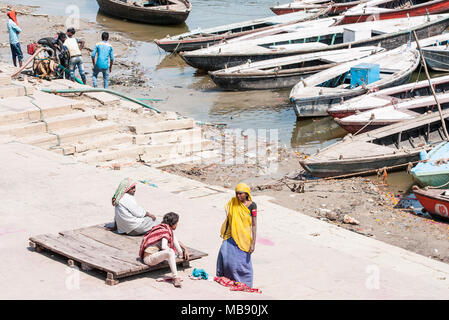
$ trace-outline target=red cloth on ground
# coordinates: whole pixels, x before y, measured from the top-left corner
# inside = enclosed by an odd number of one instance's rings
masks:
[[[263,293],[260,289],[248,287],[246,284],[238,282],[235,281],[223,276],[224,277],[214,277],[214,281],[215,281],[222,285],[226,287],[230,287],[231,292],[232,291],[239,291],[250,292]]]
[[[166,238],[168,242],[168,246],[172,249],[177,253],[175,246],[174,248],[173,235],[173,231],[169,225],[161,223],[161,224],[155,226],[144,235],[140,248],[139,252],[139,256],[143,259],[144,251],[147,247],[156,243],[163,238]]]
[[[10,10],[12,11],[8,11],[7,14],[16,24],[18,27],[18,22],[16,16],[15,10]]]

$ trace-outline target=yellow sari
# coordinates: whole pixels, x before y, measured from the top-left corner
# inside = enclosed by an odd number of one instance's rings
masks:
[[[251,225],[252,225],[250,210],[241,202],[235,197],[234,197],[226,204],[225,209],[228,216],[222,225],[221,230],[221,237],[226,240],[232,237],[238,246],[243,251],[248,252],[250,248],[252,237]],[[247,192],[249,200],[252,200],[249,187],[245,183],[241,183],[236,186],[235,192]]]

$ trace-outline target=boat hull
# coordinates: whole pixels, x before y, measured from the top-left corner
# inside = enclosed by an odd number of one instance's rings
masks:
[[[437,187],[444,186],[441,188],[448,188],[447,182],[448,184],[449,180],[449,172],[437,174],[422,174],[411,172],[414,181],[416,181],[419,185],[424,187],[428,186]]]
[[[387,95],[395,98],[402,99],[408,99],[412,98],[433,95],[426,79],[425,85],[415,84],[413,85],[393,93],[388,93]],[[339,119],[356,114],[356,112],[362,112],[372,110],[376,108],[372,107],[368,107],[368,105],[363,103],[359,101],[360,108],[353,108],[339,109],[337,108],[328,110],[328,114],[334,118]],[[434,78],[432,79],[435,92],[438,93],[445,92],[449,90],[449,80],[439,81],[439,78]]]
[[[222,74],[211,72],[209,74],[214,83],[221,88],[227,90],[256,90],[279,89],[291,88],[301,80],[320,71],[324,70],[334,65],[330,65],[326,66],[321,66],[305,72],[278,73],[258,74],[247,75],[241,74]]]
[[[100,10],[104,13],[113,16],[147,24],[168,25],[174,25],[184,23],[190,12],[190,6],[184,11],[177,11],[161,9],[153,9],[146,7],[145,8],[141,7],[128,5],[118,0],[97,0]]]
[[[229,37],[218,37],[211,39],[200,41],[171,41],[155,40],[154,42],[162,49],[167,52],[191,51],[200,49],[217,44],[224,39],[228,39],[232,38],[231,36]]]
[[[445,51],[441,50],[435,51],[430,48],[427,51],[424,47],[423,52],[423,53],[427,66],[432,69],[436,71],[449,72],[449,50]]]
[[[344,94],[322,97],[324,96],[306,97],[308,98],[295,99],[292,101],[297,118],[312,117],[316,117],[327,116],[329,115],[328,111],[333,105],[341,103],[342,100],[347,100],[365,93],[369,90],[366,89],[355,90]],[[406,74],[399,78],[394,81],[387,83],[379,87],[380,90],[391,87],[401,85],[406,83],[410,80],[413,70],[409,70]]]
[[[429,4],[423,4],[412,8],[402,9],[395,9],[390,12],[384,12],[372,14],[345,15],[342,20],[337,24],[346,24],[363,22],[373,20],[382,20],[402,18],[410,17],[415,16],[422,16],[428,14],[436,14],[445,12],[449,11],[449,0],[445,0],[428,5]]]
[[[283,77],[236,77],[230,76],[226,77],[220,76],[221,77],[214,76],[210,74],[211,78],[217,86],[225,90],[257,90],[278,89],[291,88],[299,81],[307,75],[295,75]]]
[[[334,3],[331,7],[330,12],[329,10],[328,15],[338,15],[345,12],[347,10],[361,3],[361,1],[352,1],[354,2],[342,3]],[[303,8],[281,7],[270,7],[270,10],[277,15],[287,14],[289,13],[301,11],[306,10]],[[321,8],[327,6],[325,5],[317,5],[316,8]]]
[[[449,199],[447,200],[441,197],[441,189],[437,192],[434,190],[425,190],[414,187],[413,191],[416,197],[421,204],[425,209],[425,210],[431,214],[434,214],[445,218],[449,218]]]
[[[386,167],[395,167],[395,170],[400,170],[406,167],[409,162],[414,162],[419,160],[419,152],[416,152],[404,155],[403,153],[382,158],[367,158],[354,161],[350,159],[337,161],[325,162],[312,162],[301,160],[300,163],[305,170],[314,176],[319,177],[336,177],[348,175],[371,175],[376,173],[376,170],[380,170]]]
[[[341,127],[350,133],[354,134],[357,133],[362,133],[373,130],[379,128],[389,124],[380,125],[376,125],[356,124],[343,124],[336,119],[335,118],[336,121],[339,125]]]
[[[275,52],[255,54],[206,54],[202,55],[185,53],[179,53],[186,63],[195,68],[209,71],[213,71],[243,64],[249,60],[253,62],[290,56],[294,55],[310,53],[321,51],[323,49],[312,49],[307,50],[284,52]],[[370,38],[370,39],[328,46],[325,50],[337,50],[352,47],[352,48],[368,46],[380,46],[388,50],[394,49],[406,43],[410,40],[410,30],[405,30],[392,34],[381,35]],[[449,25],[449,18],[444,18],[411,30],[416,31],[418,39],[422,39],[441,34]]]

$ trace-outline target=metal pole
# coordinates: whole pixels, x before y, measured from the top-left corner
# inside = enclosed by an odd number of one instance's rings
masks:
[[[432,85],[430,76],[428,72],[427,65],[424,58],[418,39],[418,38],[415,31],[413,31],[413,33],[421,58],[422,63],[424,67],[427,78],[429,82],[430,88],[437,104],[438,109],[442,124],[443,130],[447,141],[448,139],[449,141],[449,135],[447,131],[444,116],[443,118],[441,107],[435,92],[433,85]]]

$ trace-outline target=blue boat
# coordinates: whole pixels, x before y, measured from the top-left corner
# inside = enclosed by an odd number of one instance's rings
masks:
[[[412,168],[410,172],[412,175],[414,180],[420,185],[424,187],[429,186],[444,188],[449,188],[449,141],[444,141],[439,144],[428,153],[425,151],[421,151],[420,158],[424,162],[419,162],[416,166]]]

